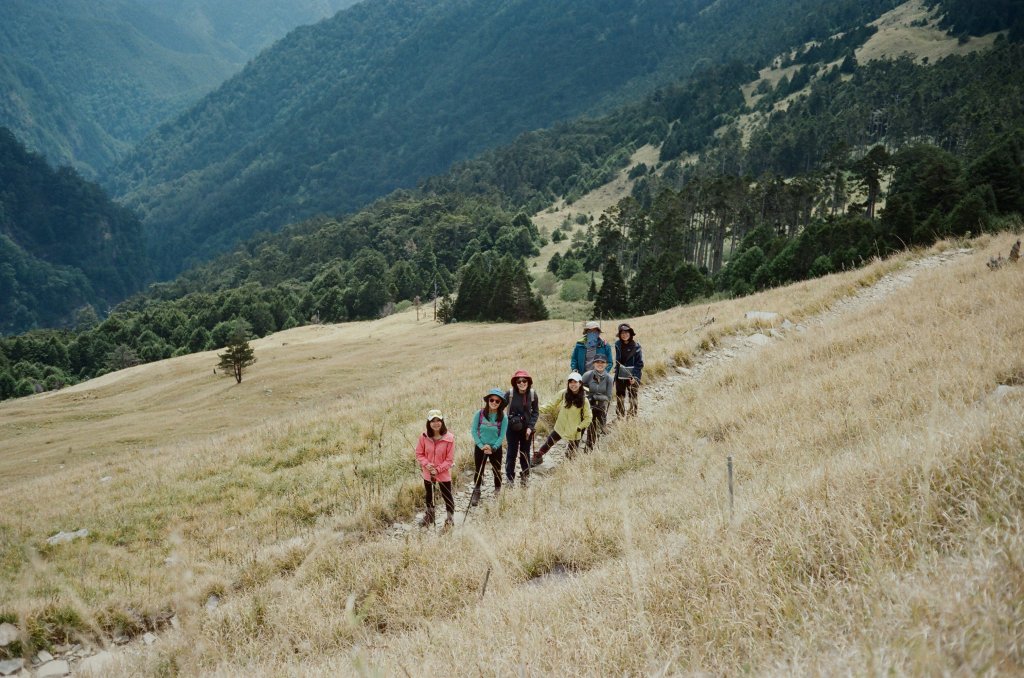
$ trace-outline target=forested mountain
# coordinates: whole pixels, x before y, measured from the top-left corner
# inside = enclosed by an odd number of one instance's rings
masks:
[[[89,304],[103,312],[139,289],[149,276],[149,268],[143,253],[140,222],[128,210],[113,203],[97,185],[85,181],[69,168],[53,170],[40,155],[28,152],[6,128],[0,128],[0,333],[23,331],[32,327],[68,324],[76,311]],[[93,309],[92,319],[99,320]]]
[[[118,166],[105,183],[141,214],[163,274],[177,272],[189,261],[206,259],[257,230],[272,230],[310,215],[351,210],[395,188],[407,186],[520,133],[633,98],[657,84],[689,76],[695,65],[718,63],[733,56],[755,63],[788,47],[871,19],[897,3],[893,0],[826,2],[822,0],[688,0],[368,0],[316,25],[295,31],[178,119],[160,128]]]
[[[0,126],[8,127],[33,150],[43,153],[53,164],[70,164],[91,178],[163,120],[179,112],[239,70],[256,53],[297,25],[314,22],[352,4],[353,0],[291,0],[286,7],[274,1],[211,0],[4,0],[0,5],[0,90]]]
[[[523,261],[544,239],[526,215],[562,196],[572,200],[609,179],[641,144],[661,147],[657,167],[633,166],[634,194],[574,234],[565,269],[604,274],[595,312],[608,316],[647,312],[710,294],[736,295],[857,264],[868,257],[942,237],[1005,227],[1024,211],[1024,46],[1003,35],[986,51],[921,64],[909,58],[857,64],[854,51],[872,32],[853,27],[842,36],[786,52],[805,74],[758,87],[760,99],[748,106],[740,89],[759,78],[754,62],[703,63],[687,77],[613,112],[532,131],[422,182],[416,190],[400,190],[349,216],[316,218],[253,238],[226,254],[129,300],[101,322],[86,317],[76,331],[40,331],[0,340],[0,399],[87,378],[131,364],[219,346],[239,326],[260,336],[298,323],[374,317],[422,297],[458,290],[457,304],[441,304],[445,318],[523,320],[544,316],[546,310],[532,291]],[[754,113],[763,113],[759,127],[745,127]]]

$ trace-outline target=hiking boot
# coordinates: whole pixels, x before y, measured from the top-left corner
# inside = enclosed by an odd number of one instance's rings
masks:
[[[420,521],[419,524],[420,527],[429,527],[434,525],[435,519],[435,515],[433,507],[428,507],[425,511],[423,517]]]
[[[448,512],[442,528],[442,533],[446,533],[452,529],[454,524],[454,513]]]
[[[470,502],[470,506],[473,507],[477,506],[479,504],[480,496],[480,488],[475,488],[471,495]]]
[[[541,465],[543,462],[543,455],[537,454],[539,453],[534,453],[531,458],[531,467]]]

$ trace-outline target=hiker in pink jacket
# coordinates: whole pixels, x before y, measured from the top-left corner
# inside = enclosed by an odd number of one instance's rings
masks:
[[[426,508],[419,526],[424,527],[432,526],[435,521],[433,483],[439,483],[447,514],[443,529],[448,530],[453,524],[455,508],[452,490],[451,471],[454,461],[454,435],[447,430],[442,413],[434,408],[428,412],[425,432],[418,439],[415,453],[421,468],[425,488]]]

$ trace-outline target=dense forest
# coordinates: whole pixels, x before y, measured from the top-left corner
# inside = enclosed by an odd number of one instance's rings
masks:
[[[28,152],[6,128],[0,128],[0,333],[21,332],[36,326],[65,325],[79,308],[89,304],[103,312],[142,287],[148,280],[139,220],[126,209],[113,203],[97,185],[85,181],[69,168],[53,170],[40,155]]]
[[[4,0],[0,5],[0,126],[7,127],[32,150],[43,154],[53,164],[70,165],[86,177],[93,180],[162,121],[181,112],[242,68],[246,61],[297,25],[314,22],[352,4],[353,0],[290,0],[286,7],[274,0]]]
[[[602,287],[590,290],[603,317],[653,311],[713,294],[736,295],[848,267],[893,250],[996,227],[1024,209],[1024,67],[1024,47],[1002,36],[989,51],[919,65],[907,59],[859,64],[851,56],[870,31],[856,33],[790,56],[809,72],[797,90],[785,79],[747,108],[738,87],[757,79],[756,65],[739,61],[699,68],[690,77],[610,113],[523,134],[512,143],[463,162],[412,189],[398,191],[347,217],[319,217],[252,238],[230,252],[127,301],[102,320],[86,306],[73,330],[37,331],[0,340],[0,397],[10,397],[59,386],[139,362],[218,347],[239,328],[258,336],[306,322],[371,318],[438,295],[442,320],[526,320],[545,317],[546,310],[531,288],[524,261],[545,239],[526,215],[565,195],[571,200],[608,180],[641,144],[660,145],[662,158],[656,167],[632,166],[633,195],[573,235],[571,251],[554,265],[562,274],[601,273]],[[764,122],[742,144],[744,115],[762,113]]]
[[[735,56],[762,62],[791,44],[826,36],[871,19],[896,4],[895,0],[770,0],[751,4],[745,0],[586,0],[441,0],[380,0],[358,4],[319,24],[294,31],[182,116],[158,129],[119,164],[104,183],[143,217],[148,240],[163,276],[224,251],[247,236],[319,214],[336,214],[356,209],[398,187],[406,187],[525,132],[630,101],[661,83],[676,81]]]

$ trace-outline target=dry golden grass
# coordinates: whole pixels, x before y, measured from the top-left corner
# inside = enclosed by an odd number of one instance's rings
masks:
[[[4,426],[28,436],[73,437],[88,420],[104,441],[40,475],[31,451],[5,441],[4,459],[18,479],[0,490],[0,617],[18,617],[28,644],[67,635],[94,640],[160,623],[173,612],[180,623],[147,651],[122,655],[119,671],[133,675],[730,674],[1020,673],[1024,668],[1024,434],[1022,397],[990,398],[997,384],[1022,374],[1024,268],[985,269],[989,253],[1009,247],[1009,235],[976,240],[976,253],[939,268],[923,270],[883,302],[827,310],[903,265],[906,256],[740,300],[676,309],[634,320],[653,375],[756,328],[742,313],[769,309],[810,328],[682,382],[663,404],[645,400],[642,419],[619,426],[595,452],[477,509],[467,525],[444,539],[432,533],[392,540],[378,528],[412,513],[422,494],[410,451],[427,407],[441,406],[457,434],[459,463],[467,465],[469,420],[483,392],[522,366],[534,373],[543,399],[554,393],[565,376],[572,333],[568,322],[434,327],[407,313],[377,322],[297,330],[260,341],[257,363],[237,387],[212,378],[212,354],[144,366],[114,383],[85,383],[59,408],[42,398],[0,406]],[[50,533],[90,528],[87,540],[45,548]],[[727,455],[736,461],[735,515],[730,517],[724,470]],[[122,414],[118,400],[145,408],[139,416]],[[159,407],[158,379],[166,398],[182,394],[172,407]],[[211,592],[223,598],[217,610],[203,608]]]

